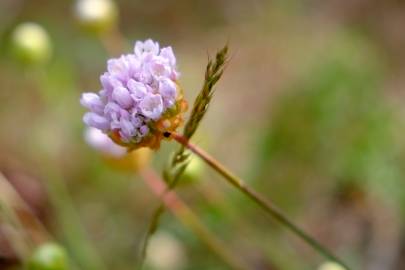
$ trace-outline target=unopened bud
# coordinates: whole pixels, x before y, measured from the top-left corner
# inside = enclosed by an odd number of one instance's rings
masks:
[[[151,158],[152,151],[145,147],[132,151],[128,154],[126,148],[116,144],[105,134],[99,130],[92,127],[86,129],[84,136],[86,141],[90,146],[96,150],[103,156],[105,161],[113,167],[122,170],[135,172],[141,169],[146,167],[149,163]]]
[[[175,270],[182,269],[186,266],[187,262],[187,257],[186,259],[184,248],[180,242],[172,235],[168,233],[164,232],[160,232],[153,236],[153,237],[148,248],[147,257],[147,264],[154,269],[169,270]]]
[[[52,48],[50,39],[45,29],[41,26],[35,23],[27,22],[21,24],[16,27],[12,34],[11,39],[11,48],[14,55],[18,60],[25,64],[33,65],[42,64],[49,60],[52,52]]]
[[[78,0],[76,3],[74,12],[77,19],[80,25],[86,30],[92,33],[101,34],[99,33],[104,33],[110,30],[116,25],[118,16],[118,8],[113,0]]]
[[[183,181],[181,182],[192,182],[197,180],[201,178],[203,173],[204,167],[204,165],[200,158],[194,157],[192,157],[182,176]]]
[[[53,243],[46,243],[37,248],[34,252],[31,258],[29,259],[27,267],[28,270],[69,270],[67,256],[64,248],[57,244]]]
[[[326,262],[322,264],[321,264],[318,269],[319,270],[347,270],[344,267],[337,263],[333,262]]]

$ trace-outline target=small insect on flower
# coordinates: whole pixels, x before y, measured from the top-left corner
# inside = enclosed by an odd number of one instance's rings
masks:
[[[131,150],[141,147],[149,147],[153,149],[158,149],[165,133],[175,131],[183,122],[183,114],[187,107],[181,88],[177,82],[179,74],[176,68],[176,59],[171,47],[160,48],[158,43],[149,39],[143,42],[136,42],[133,53],[120,56],[121,57],[108,60],[107,65],[107,71],[100,78],[102,89],[97,93],[84,93],[81,98],[80,103],[89,110],[83,117],[83,121],[89,126],[99,129],[110,137],[114,142]]]

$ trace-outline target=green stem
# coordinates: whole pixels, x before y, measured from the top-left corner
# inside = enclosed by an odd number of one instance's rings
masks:
[[[158,208],[156,208],[152,215],[151,219],[149,223],[147,232],[143,241],[140,253],[140,256],[138,264],[138,269],[142,269],[145,260],[147,255],[147,251],[151,237],[153,236],[157,229],[159,225],[161,217],[165,210],[165,207],[163,203],[160,203]]]
[[[79,215],[75,207],[66,185],[62,177],[53,168],[49,167],[45,173],[48,178],[47,181],[44,181],[47,189],[49,198],[51,203],[54,208],[56,218],[66,242],[66,244],[70,249],[76,259],[80,269],[93,270],[107,270],[101,258],[89,239],[88,234],[82,223],[81,223]],[[45,164],[52,164],[50,161]]]
[[[34,247],[34,243],[32,238],[28,231],[24,227],[16,211],[16,200],[14,191],[11,185],[2,173],[0,171],[0,220],[7,225],[11,226],[11,230],[5,233],[6,238],[20,260],[24,263],[32,251]]]
[[[236,256],[225,248],[223,243],[214,236],[202,222],[198,216],[179,198],[175,192],[171,191],[153,170],[147,169],[142,171],[141,172],[142,178],[150,188],[161,200],[164,207],[160,207],[161,211],[157,214],[158,218],[164,210],[166,206],[174,215],[183,225],[187,227],[208,247],[224,262],[233,269],[240,270],[246,270],[252,268],[244,262],[240,257]],[[152,232],[157,228],[152,226]]]
[[[243,180],[235,175],[218,161],[196,145],[192,144],[189,140],[181,135],[175,133],[171,133],[170,136],[202,159],[211,167],[226,179],[229,183],[251,199],[256,203],[274,218],[289,229],[326,258],[339,264],[348,270],[351,270],[347,265],[324,246],[296,225],[272,202],[263,197],[263,196],[248,186],[246,184]]]

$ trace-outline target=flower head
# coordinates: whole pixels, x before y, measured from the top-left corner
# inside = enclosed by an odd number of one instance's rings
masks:
[[[338,263],[329,261],[330,262],[326,262],[319,266],[318,270],[344,270],[345,268],[339,264]]]
[[[69,270],[69,259],[66,251],[63,247],[56,243],[46,242],[35,249],[33,253],[29,259],[27,263],[27,270],[54,270],[56,269],[61,270]]]
[[[11,40],[12,50],[16,58],[25,64],[32,65],[37,65],[46,63],[50,59],[52,52],[52,46],[50,38],[47,32],[43,27],[38,24],[31,22],[20,23],[12,32]]]
[[[153,237],[150,242],[150,246],[148,248],[148,254],[146,263],[154,269],[169,270],[179,269],[183,269],[187,264],[187,258],[185,254],[184,246],[173,235],[166,232],[157,232]]]
[[[182,92],[177,82],[179,74],[176,68],[176,60],[171,47],[160,48],[158,43],[149,39],[143,42],[138,41],[135,45],[134,53],[121,56],[107,61],[107,72],[101,75],[100,79],[102,87],[98,94],[92,93],[84,93],[81,98],[80,103],[90,111],[83,116],[83,121],[89,126],[96,128],[109,135],[114,142],[132,149],[146,146],[157,149],[165,131],[174,131],[182,122],[182,113],[186,108],[186,103],[183,98]]]
[[[102,34],[109,31],[115,27],[117,23],[119,14],[117,6],[114,0],[77,0],[75,6],[74,10],[74,14],[77,20],[82,27],[89,32],[98,34]]]

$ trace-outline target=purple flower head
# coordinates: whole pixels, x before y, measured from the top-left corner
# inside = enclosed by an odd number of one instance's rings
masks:
[[[82,105],[90,111],[84,115],[83,120],[89,126],[100,130],[107,134],[117,142],[123,145],[132,145],[137,144],[157,129],[159,120],[165,117],[167,109],[176,108],[176,104],[182,97],[176,82],[179,74],[176,68],[176,59],[171,47],[160,48],[158,43],[149,39],[143,42],[136,41],[133,54],[127,54],[107,61],[107,71],[101,75],[100,80],[102,87],[98,94],[94,93],[83,93],[80,101]]]

